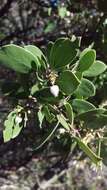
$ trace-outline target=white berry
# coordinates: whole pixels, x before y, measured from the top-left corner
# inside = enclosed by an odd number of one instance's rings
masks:
[[[56,85],[54,85],[50,87],[50,92],[54,95],[52,96],[58,97],[59,93],[59,87]]]

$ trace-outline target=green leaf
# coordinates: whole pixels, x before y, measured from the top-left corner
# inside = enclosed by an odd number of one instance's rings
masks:
[[[67,12],[67,8],[65,7],[59,7],[58,12],[59,15],[62,19],[66,16]]]
[[[50,65],[50,55],[52,47],[54,43],[50,41],[47,46],[46,53],[48,60],[48,61]]]
[[[41,66],[45,67],[46,58],[42,51],[37,47],[33,45],[27,45],[23,47],[34,55],[32,56],[35,56],[36,60],[38,57],[39,62],[38,63],[38,67],[42,67]]]
[[[57,82],[55,83],[57,83],[59,87],[62,91],[63,92],[68,95],[73,94],[71,93],[75,93],[74,92],[77,88],[79,86],[80,82],[76,76],[76,75],[71,72],[72,71],[67,70],[63,72],[62,72],[57,80]]]
[[[6,120],[4,124],[5,128],[3,131],[3,136],[4,142],[7,142],[11,140],[12,137],[13,127],[14,122],[13,124],[14,121],[12,120],[8,120],[10,119]]]
[[[26,122],[25,120],[27,116],[25,112],[25,115],[23,119],[19,114],[22,110],[23,108],[18,106],[16,109],[15,109],[10,113],[9,114],[7,117],[6,121],[4,123],[5,129],[3,131],[3,136],[4,142],[7,142],[11,140],[12,139],[13,139],[18,136],[23,127],[24,125],[25,127]]]
[[[81,138],[75,137],[74,138],[77,142],[79,146],[85,153],[92,161],[94,163],[97,165],[100,161],[101,163],[102,158],[101,158],[94,153],[83,141],[84,140],[79,139]]]
[[[61,114],[58,114],[57,117],[58,120],[61,125],[67,130],[71,129],[70,128],[69,124],[66,122],[66,118]]]
[[[21,127],[21,125],[17,123],[16,126],[15,124],[12,132],[12,137],[11,138],[13,139],[17,137],[20,133],[23,127],[23,124]]]
[[[95,61],[95,62],[88,70],[83,73],[84,76],[89,77],[93,77],[97,76],[102,73],[107,69],[107,66],[101,61]]]
[[[56,116],[52,113],[50,111],[48,107],[49,106],[44,106],[43,109],[44,116],[45,116],[47,121],[50,123],[52,123],[54,121],[55,117]]]
[[[52,32],[56,27],[56,23],[54,22],[49,22],[45,29],[44,30],[45,35],[46,34]]]
[[[40,109],[37,114],[38,116],[39,124],[40,128],[42,128],[42,124],[45,116],[42,110],[43,109]]]
[[[85,112],[78,115],[77,118],[78,119],[82,121],[84,121],[84,127],[90,128],[93,129],[97,129],[102,128],[107,125],[107,115],[105,111],[105,109],[97,108],[96,109]]]
[[[61,38],[57,40],[56,41],[53,46],[51,50],[50,59],[50,65],[52,69],[58,70],[63,67],[71,63],[76,56],[77,54],[77,50],[75,46],[75,42],[74,44],[70,39],[65,38]]]
[[[86,70],[88,70],[91,65],[94,64],[96,58],[96,54],[95,50],[88,48],[86,49],[81,53],[78,66],[77,69],[78,71],[83,72]]]
[[[64,105],[65,105],[66,110],[66,114],[71,124],[73,124],[74,117],[72,107],[67,101]]]
[[[85,100],[78,99],[74,99],[72,103],[73,108],[77,113],[78,111],[78,114],[86,112],[90,110],[92,110],[96,108],[93,104]]]
[[[83,73],[78,71],[77,71],[74,73],[79,80],[81,80],[83,76]]]
[[[6,45],[1,47],[0,50],[0,64],[1,64],[12,69],[17,72],[24,73],[28,73],[32,68],[32,64],[34,64],[36,68],[37,67],[40,65],[38,58],[33,55],[33,54],[21,47],[13,44],[9,45]]]
[[[34,84],[31,88],[31,95],[35,94],[39,89],[38,84],[37,82],[36,84]]]
[[[93,83],[87,79],[83,78],[81,81],[81,82],[75,93],[77,96],[78,97],[79,97],[82,98],[80,97],[87,98],[95,95],[95,87]]]

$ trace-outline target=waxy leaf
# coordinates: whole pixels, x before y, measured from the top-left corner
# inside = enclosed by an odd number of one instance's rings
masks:
[[[54,44],[54,43],[50,41],[47,46],[46,52],[47,58],[50,64],[50,55],[52,47]]]
[[[67,70],[63,72],[62,72],[59,77],[57,81],[58,87],[59,85],[60,90],[63,90],[61,91],[68,95],[72,94],[76,90],[80,83],[79,79],[76,77],[76,75],[71,72],[72,71]]]
[[[70,39],[65,38],[61,38],[57,40],[52,47],[50,55],[50,67],[55,70],[57,70],[71,63],[77,54],[77,51],[75,45]]]
[[[33,54],[21,47],[13,44],[9,45],[6,45],[1,47],[0,50],[0,64],[1,64],[17,72],[24,73],[28,73],[32,68],[32,63],[37,69],[40,64],[40,63],[37,57],[36,58]]]
[[[86,49],[81,53],[78,66],[77,70],[81,72],[85,72],[83,71],[88,70],[91,65],[94,64],[96,58],[96,54],[95,50],[88,48]]]
[[[92,110],[96,108],[94,105],[89,102],[85,100],[79,99],[74,99],[72,103],[73,108],[78,114],[81,113],[88,112],[86,111]]]
[[[13,122],[15,121],[10,120],[6,120],[4,124],[5,128],[3,131],[3,136],[4,142],[7,142],[11,140],[12,136],[13,128],[12,130],[13,126]]]
[[[95,87],[93,83],[87,79],[83,78],[81,81],[81,82],[75,93],[76,93],[77,97],[82,98],[87,98],[95,95]]]
[[[34,55],[32,56],[35,56],[36,60],[38,57],[39,62],[38,63],[38,67],[42,67],[41,66],[45,67],[46,57],[45,56],[39,48],[33,45],[27,45],[23,47]]]
[[[84,76],[89,77],[93,77],[97,76],[102,73],[107,69],[107,66],[101,61],[95,61],[95,62],[88,70],[83,73]]]
[[[97,129],[102,128],[107,125],[107,115],[105,111],[105,109],[97,108],[96,109],[85,112],[78,115],[77,118],[78,119],[82,121],[84,121],[84,127],[90,128],[93,129]]]

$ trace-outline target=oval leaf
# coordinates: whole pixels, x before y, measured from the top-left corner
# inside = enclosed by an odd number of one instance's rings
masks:
[[[62,72],[57,81],[57,82],[59,86],[59,87],[62,91],[63,92],[68,95],[72,94],[77,88],[79,86],[80,82],[76,76],[76,75],[71,72],[71,71],[66,70],[65,72],[64,70],[63,74]]]
[[[56,70],[60,69],[60,68],[65,66],[71,63],[77,54],[77,52],[76,48],[74,44],[70,39],[65,38],[61,38],[57,40],[54,44],[51,50],[50,59],[50,64],[51,68],[55,69]]]
[[[78,66],[77,70],[81,72],[85,72],[84,71],[89,69],[90,66],[94,63],[96,58],[96,54],[95,50],[87,48],[88,49],[86,49],[81,53]]]
[[[36,68],[37,67],[40,65],[38,58],[36,58],[33,54],[21,47],[13,44],[9,45],[6,45],[0,48],[0,64],[1,64],[12,69],[17,72],[24,73],[28,73],[32,68],[32,64],[34,64]]]
[[[101,61],[96,61],[88,70],[83,73],[84,76],[89,77],[93,77],[97,76],[102,73],[107,69],[107,66]]]
[[[45,56],[39,48],[33,45],[27,45],[23,47],[34,55],[32,56],[36,56],[34,57],[39,59],[38,66],[38,67],[45,66],[46,58]]]
[[[78,99],[74,99],[72,105],[75,111],[79,113],[83,113],[87,111],[92,110],[96,108],[94,105],[89,102],[85,100]]]
[[[99,109],[101,108],[97,109],[99,108],[92,110],[79,114],[77,117],[79,120],[84,121],[84,127],[90,128],[93,129],[98,129],[104,127],[106,124],[107,126],[107,114],[106,116],[105,112],[106,114],[105,109]]]
[[[82,98],[87,98],[95,95],[95,88],[94,84],[87,79],[84,79],[84,77],[81,81],[81,82],[77,90],[76,89],[76,93],[77,97],[81,98],[84,97]]]

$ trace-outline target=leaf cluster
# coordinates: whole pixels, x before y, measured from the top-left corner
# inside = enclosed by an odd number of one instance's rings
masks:
[[[92,82],[92,78],[97,76],[104,72],[107,66],[101,61],[96,59],[96,51],[89,46],[89,47],[82,51],[80,49],[80,39],[73,36],[71,39],[67,38],[60,38],[54,42],[49,42],[48,46],[44,53],[37,47],[33,45],[27,45],[23,47],[18,46],[13,44],[2,46],[0,49],[0,64],[13,70],[17,73],[17,80],[2,84],[2,90],[5,96],[11,97],[15,98],[17,103],[16,107],[8,116],[4,124],[5,128],[3,132],[4,142],[7,142],[12,139],[18,136],[21,131],[26,125],[26,123],[29,118],[28,116],[31,109],[35,112],[38,118],[39,125],[42,131],[44,123],[51,127],[48,131],[47,136],[41,143],[36,149],[40,148],[42,146],[54,135],[58,138],[60,138],[62,134],[66,134],[71,140],[70,150],[75,142],[83,151],[96,165],[100,163],[102,159],[101,154],[101,144],[106,127],[107,123],[107,110],[101,107],[97,107],[90,102],[89,103],[89,98],[94,96],[96,93],[96,88]],[[20,100],[26,100],[24,106],[21,105]],[[33,106],[30,107],[29,101],[33,102]],[[97,148],[93,151],[94,146]]]

